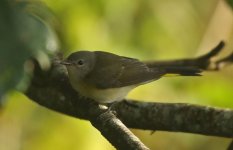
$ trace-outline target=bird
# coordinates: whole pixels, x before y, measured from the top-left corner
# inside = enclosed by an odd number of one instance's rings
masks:
[[[70,83],[74,90],[84,97],[90,98],[101,104],[111,103],[120,101],[124,99],[130,91],[139,86],[159,79],[167,75],[171,74],[175,74],[183,76],[199,76],[202,71],[201,69],[194,66],[179,66],[159,65],[153,66],[146,62],[141,61],[137,59],[118,55],[111,53],[103,51],[89,51],[83,50],[81,51],[73,52],[65,59],[59,63],[65,66],[67,70]]]

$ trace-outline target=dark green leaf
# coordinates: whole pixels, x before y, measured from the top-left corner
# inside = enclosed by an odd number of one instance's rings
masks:
[[[233,8],[233,0],[226,0],[231,7]]]
[[[49,54],[53,53],[57,48],[57,42],[56,37],[50,26],[44,22],[41,18],[29,11],[28,6],[31,5],[29,2],[11,3],[6,0],[2,0],[0,3],[0,65],[0,98],[9,90],[16,87],[21,80],[21,89],[27,86],[26,80],[22,81],[22,79],[29,78],[25,74],[25,70],[31,70],[27,64],[25,68],[25,63],[29,58],[34,57],[38,58],[39,62],[41,62],[42,66],[49,65],[48,62]],[[43,6],[45,10],[47,8]],[[39,6],[42,7],[42,5]],[[33,8],[36,9],[36,7]]]

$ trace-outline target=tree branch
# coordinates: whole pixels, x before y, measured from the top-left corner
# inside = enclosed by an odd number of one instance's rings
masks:
[[[50,69],[46,71],[42,70],[36,61],[33,61],[34,67],[34,74],[29,87],[25,93],[30,99],[41,105],[55,111],[78,118],[91,121],[92,125],[96,127],[109,142],[118,149],[136,149],[143,150],[148,148],[141,143],[139,139],[132,134],[126,127],[149,130],[158,130],[180,132],[196,133],[199,134],[226,137],[233,137],[233,110],[213,108],[209,107],[186,104],[147,103],[145,102],[129,101],[126,103],[123,101],[113,106],[112,110],[116,111],[117,117],[110,111],[106,111],[106,109],[89,99],[87,99],[81,96],[77,92],[73,90],[69,83],[65,68],[61,65],[54,63]],[[201,57],[191,60],[193,61],[199,61]],[[227,61],[232,60],[232,57],[226,57]],[[182,62],[186,63],[185,61],[179,60],[182,66]],[[207,61],[208,63],[211,57],[208,57]],[[169,64],[170,60],[166,62]],[[222,64],[225,61],[221,61]]]
[[[154,103],[131,101],[130,102],[133,106],[130,107],[122,103],[117,106],[117,112],[118,116],[128,127],[141,129],[179,132],[195,133],[197,134],[217,136],[224,137],[233,137],[233,110],[227,109],[221,109],[212,107],[193,105],[189,104],[175,103]]]
[[[124,150],[149,150],[132,132],[111,112],[111,111],[106,111],[108,112],[105,112],[98,117],[97,118],[93,118],[90,120],[93,126],[97,128],[101,133],[101,134],[109,140],[117,149]]]
[[[89,120],[93,126],[97,128],[106,139],[114,146],[118,149],[141,150],[148,150],[148,148],[121,122],[111,111],[107,110],[107,107],[98,104],[91,100],[87,99],[83,97],[80,97],[78,93],[74,91],[70,85],[67,77],[62,66],[58,65],[53,66],[50,71],[42,71],[39,66],[35,60],[35,74],[31,84],[26,93],[27,96],[37,103],[43,106],[56,111],[78,118]]]

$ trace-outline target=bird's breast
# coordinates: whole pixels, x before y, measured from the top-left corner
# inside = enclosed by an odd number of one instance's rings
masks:
[[[79,95],[82,95],[89,98],[93,99],[98,102],[101,103],[109,103],[117,101],[119,101],[123,100],[132,89],[136,87],[137,86],[129,86],[117,88],[103,89],[97,89],[96,87],[86,84],[81,81],[77,84],[72,84],[73,88],[81,94]]]

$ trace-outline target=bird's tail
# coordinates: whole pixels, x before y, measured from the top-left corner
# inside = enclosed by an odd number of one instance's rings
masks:
[[[199,74],[203,71],[202,70],[194,67],[176,66],[160,66],[163,68],[161,68],[165,73],[164,77],[165,76],[172,76],[176,75],[187,76],[201,76],[201,74]]]

